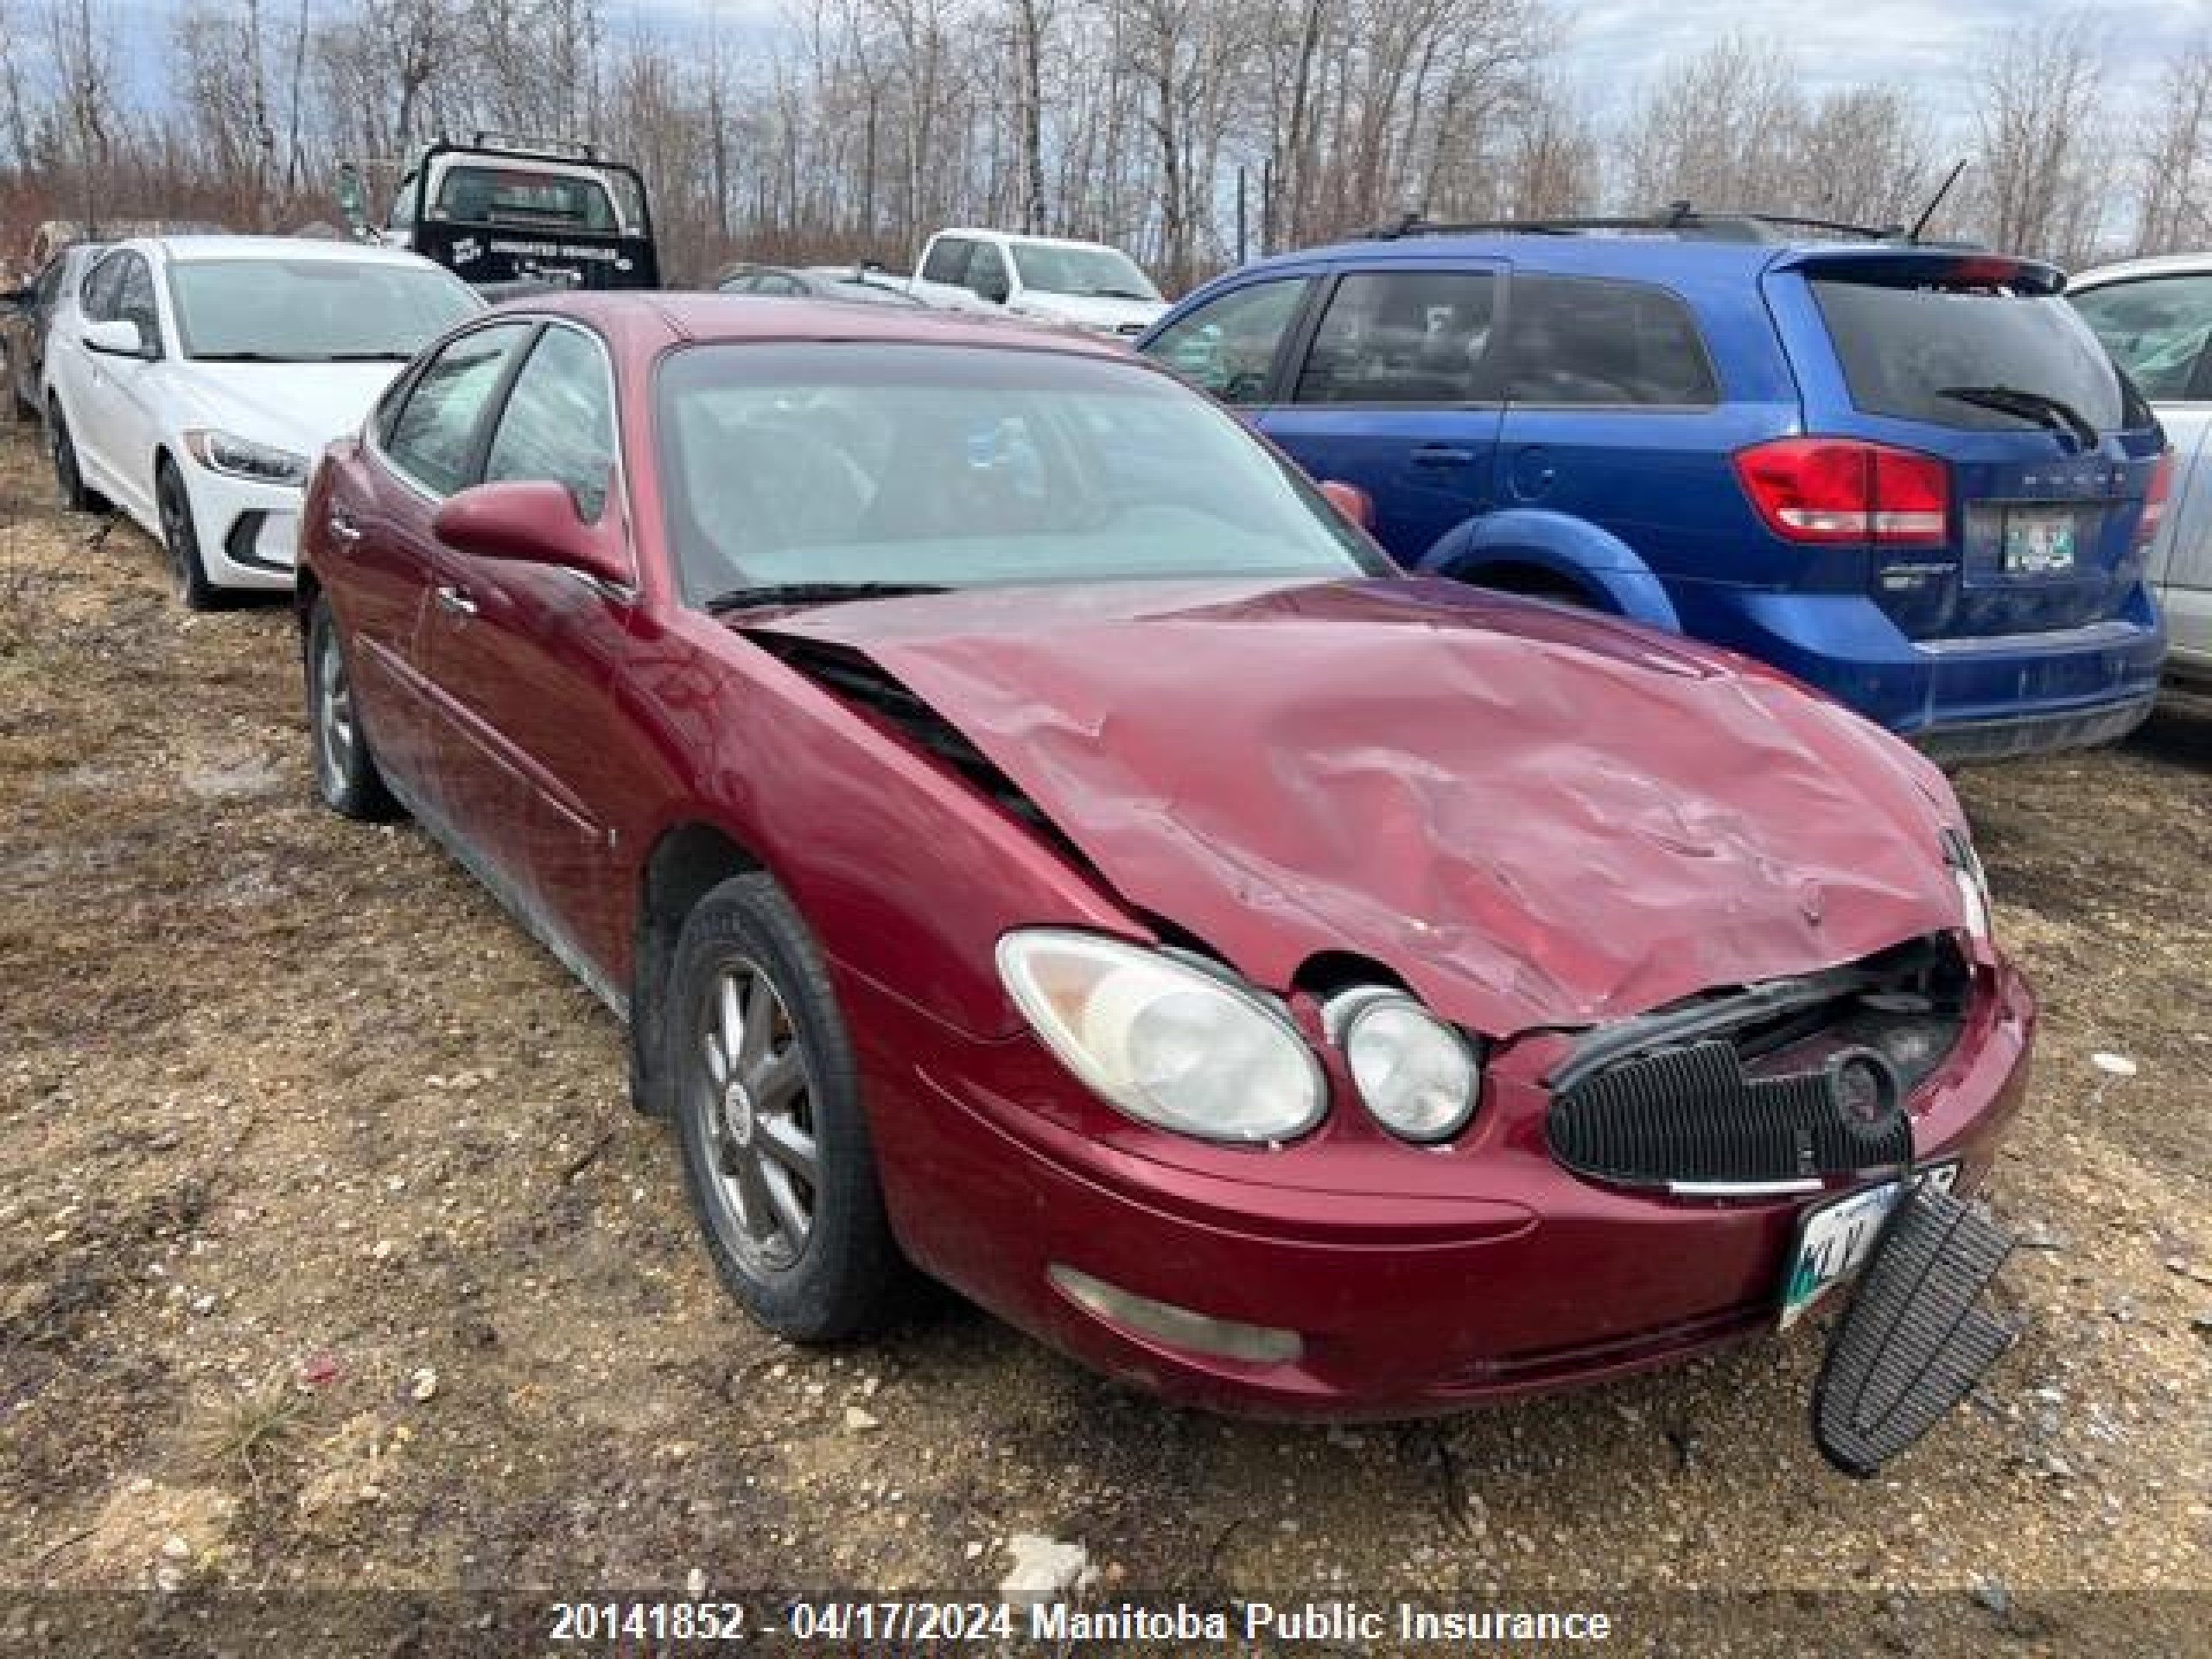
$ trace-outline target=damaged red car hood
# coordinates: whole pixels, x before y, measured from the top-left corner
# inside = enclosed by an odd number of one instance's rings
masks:
[[[1423,579],[1294,584],[1175,582],[994,589],[839,606],[755,620],[747,630],[832,643],[864,654],[962,732],[1050,818],[1126,902],[1200,938],[1255,982],[1280,989],[1316,953],[1353,951],[1389,965],[1439,1012],[1491,1035],[1598,1022],[1713,988],[1813,970],[1960,923],[1960,902],[1939,840],[1958,810],[1938,772],[1873,727],[1742,660],[1630,625]]]

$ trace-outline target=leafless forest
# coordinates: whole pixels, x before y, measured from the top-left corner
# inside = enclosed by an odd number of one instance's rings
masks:
[[[1973,117],[1946,122],[1895,85],[1809,91],[1806,64],[1777,41],[1746,34],[1649,70],[1629,89],[1576,83],[1560,60],[1573,9],[1540,0],[793,0],[779,19],[745,7],[651,25],[602,0],[196,0],[149,32],[96,0],[16,0],[0,10],[0,259],[41,218],[156,214],[280,230],[335,214],[327,192],[340,160],[360,161],[378,193],[410,144],[474,128],[599,141],[640,164],[652,186],[671,273],[693,278],[721,256],[904,260],[935,225],[976,220],[1098,237],[1128,245],[1178,287],[1249,252],[1299,245],[1419,207],[1435,218],[1647,208],[1676,199],[1880,222],[1910,219],[1961,152],[1976,157],[1937,227],[2078,264],[2110,254],[2212,243],[2212,33],[2150,73],[2120,60],[2126,32],[2086,11],[1994,34],[1956,70]]]

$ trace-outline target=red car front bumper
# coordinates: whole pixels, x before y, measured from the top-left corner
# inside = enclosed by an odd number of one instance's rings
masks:
[[[1691,1201],[1616,1190],[1574,1177],[1553,1160],[1543,1135],[1548,1097],[1540,1080],[1560,1052],[1560,1039],[1534,1038],[1493,1055],[1476,1125],[1452,1148],[1420,1150],[1388,1140],[1340,1089],[1329,1125],[1300,1145],[1269,1151],[1209,1147],[1135,1125],[1094,1100],[1031,1037],[982,1041],[958,1034],[858,976],[840,970],[838,988],[857,1038],[886,1198],[900,1242],[916,1263],[1016,1325],[1104,1371],[1180,1401],[1237,1413],[1331,1418],[1408,1416],[1596,1380],[1672,1362],[1771,1325],[1796,1217],[1809,1201]],[[1984,966],[1974,1013],[1954,1052],[1910,1101],[1918,1156],[1963,1158],[1966,1188],[1979,1183],[2025,1091],[2035,1011],[2026,987],[2009,968]],[[1220,1319],[1299,1334],[1301,1355],[1281,1363],[1239,1361],[1146,1336],[1075,1302],[1048,1277],[1056,1265],[1140,1296]]]

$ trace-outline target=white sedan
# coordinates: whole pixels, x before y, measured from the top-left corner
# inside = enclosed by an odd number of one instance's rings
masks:
[[[404,251],[270,237],[216,236],[143,238],[118,243],[86,272],[74,312],[59,322],[46,362],[46,429],[63,505],[83,511],[109,501],[161,539],[182,601],[195,610],[218,604],[224,590],[291,587],[302,486],[325,444],[359,428],[377,398],[418,349],[484,303],[464,283],[426,260]]]
[[[2145,573],[2166,620],[2171,644],[2165,670],[2170,678],[2212,690],[2212,251],[2144,258],[2070,276],[2064,292],[2152,404],[2172,446],[2171,484],[2158,535],[2148,553]]]

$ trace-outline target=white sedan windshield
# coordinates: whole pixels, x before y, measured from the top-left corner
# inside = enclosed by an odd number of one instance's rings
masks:
[[[326,258],[182,261],[169,267],[170,289],[185,355],[194,359],[262,361],[404,360],[483,303],[462,282],[435,267]]]

